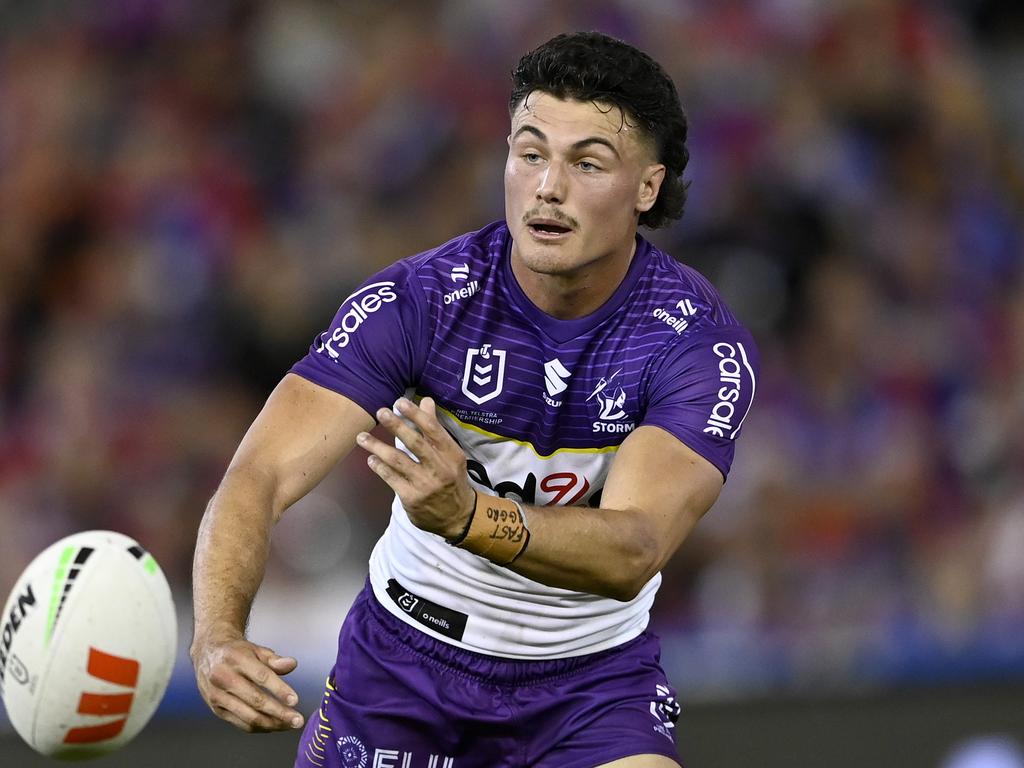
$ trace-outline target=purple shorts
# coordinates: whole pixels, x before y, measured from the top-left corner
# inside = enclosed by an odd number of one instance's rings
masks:
[[[299,745],[295,768],[589,768],[635,754],[661,754],[678,761],[674,739],[679,707],[659,663],[660,651],[657,638],[648,632],[618,647],[590,655],[543,661],[510,660],[467,651],[434,639],[391,615],[367,587],[357,598],[340,631],[338,659],[328,679],[321,705],[309,718]]]

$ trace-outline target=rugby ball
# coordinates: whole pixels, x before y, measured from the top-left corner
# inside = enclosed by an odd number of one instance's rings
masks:
[[[77,760],[95,757],[117,749],[132,739],[151,718],[167,687],[174,662],[177,636],[176,617],[169,586],[155,559],[134,540],[114,531],[79,532],[60,540],[38,555],[19,578],[0,616],[0,694],[14,728],[29,745],[41,754],[60,759]]]

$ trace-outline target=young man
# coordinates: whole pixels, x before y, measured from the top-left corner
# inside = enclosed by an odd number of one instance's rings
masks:
[[[369,466],[396,492],[390,524],[371,556],[369,582],[346,618],[322,703],[306,724],[295,766],[473,768],[540,766],[650,768],[677,765],[673,729],[679,706],[659,664],[658,642],[645,628],[662,567],[717,498],[732,461],[735,441],[754,394],[757,365],[754,343],[706,280],[637,236],[638,225],[659,226],[682,214],[686,123],[675,88],[660,66],[638,50],[600,34],[560,35],[524,57],[515,70],[505,182],[506,219],[386,268],[345,300],[332,324],[274,391],[244,439],[204,517],[195,558],[195,639],[191,650],[200,691],[216,714],[248,732],[302,727],[293,690],[281,679],[297,662],[245,640],[244,625],[264,569],[272,526],[292,503],[312,488],[356,444],[367,452]],[[369,435],[375,418],[395,437],[394,447]]]

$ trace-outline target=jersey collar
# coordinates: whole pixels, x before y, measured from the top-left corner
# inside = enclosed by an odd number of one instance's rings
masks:
[[[556,318],[538,308],[527,296],[517,281],[511,268],[511,250],[512,240],[508,228],[504,226],[500,246],[502,250],[500,260],[500,272],[508,294],[514,303],[532,324],[555,342],[562,343],[590,332],[610,317],[624,304],[650,260],[652,245],[642,237],[636,234],[636,248],[625,277],[610,298],[593,312],[585,316],[568,320]]]

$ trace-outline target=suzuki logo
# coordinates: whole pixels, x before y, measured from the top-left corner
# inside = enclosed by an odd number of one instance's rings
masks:
[[[470,271],[468,264],[465,263],[461,265],[453,267],[451,271],[450,276],[453,282],[457,282],[461,281],[464,282],[468,280]]]
[[[544,363],[545,377],[545,383],[549,395],[554,396],[564,392],[568,386],[566,380],[571,376],[571,372],[567,370],[561,362],[557,358]]]
[[[463,393],[477,404],[482,404],[498,396],[502,391],[505,372],[506,350],[492,349],[491,344],[485,344],[478,348],[471,348],[467,350],[462,386]]]
[[[554,401],[550,399],[564,392],[568,388],[567,379],[572,375],[557,358],[550,360],[544,364],[545,380],[545,384],[548,397],[544,399],[551,405],[556,406],[561,405],[561,401]]]

